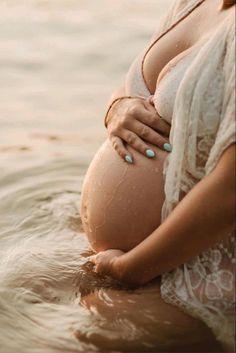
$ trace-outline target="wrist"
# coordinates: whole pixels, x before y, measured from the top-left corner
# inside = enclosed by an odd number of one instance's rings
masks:
[[[104,125],[107,129],[109,123],[110,123],[112,116],[114,112],[115,108],[118,104],[119,103],[121,102],[119,101],[124,101],[126,99],[131,99],[128,97],[118,97],[120,98],[116,98],[109,106],[106,113],[104,120]]]
[[[124,255],[123,255],[115,257],[112,261],[112,271],[114,275],[114,276],[118,281],[123,282],[125,281],[125,268]]]
[[[113,100],[111,104],[109,106],[105,115],[104,120],[104,125],[107,129],[109,123],[112,111],[115,106],[121,101],[125,100],[129,99],[128,100],[133,98],[134,99],[146,99],[145,97],[139,96],[122,96]]]
[[[124,255],[114,258],[113,263],[113,272],[117,280],[126,284],[130,286],[136,287],[142,285],[147,281],[140,276],[139,272],[132,268],[132,263],[130,263],[130,261],[128,253],[124,254]]]

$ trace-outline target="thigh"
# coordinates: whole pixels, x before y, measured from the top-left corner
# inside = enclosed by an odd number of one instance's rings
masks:
[[[132,291],[108,289],[100,289],[86,296],[82,299],[82,303],[94,316],[94,324],[92,332],[86,337],[86,333],[81,339],[88,339],[100,349],[107,350],[119,350],[133,352],[154,352],[158,351],[167,352],[209,352],[222,351],[210,330],[200,321],[182,312],[178,308],[164,302],[161,297],[159,284],[155,284]]]

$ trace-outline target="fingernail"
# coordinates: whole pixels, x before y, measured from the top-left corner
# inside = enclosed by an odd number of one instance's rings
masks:
[[[126,155],[125,158],[126,161],[131,164],[133,163],[133,160],[131,156],[130,155]]]
[[[146,151],[146,155],[151,158],[153,158],[155,156],[155,152],[151,149],[147,149]]]
[[[163,146],[164,150],[168,152],[171,152],[172,150],[172,145],[168,143],[165,143]]]

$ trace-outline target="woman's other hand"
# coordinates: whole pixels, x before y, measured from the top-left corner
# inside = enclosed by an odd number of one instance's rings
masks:
[[[149,158],[155,156],[154,152],[148,144],[150,143],[168,152],[172,151],[169,142],[170,125],[163,119],[159,116],[152,101],[152,97],[151,95],[148,99],[142,98],[124,98],[113,105],[110,111],[111,118],[108,121],[107,129],[108,131],[108,135],[113,147],[120,156],[128,162],[132,164],[133,158],[126,148],[126,144],[131,145],[133,148]]]
[[[108,250],[99,252],[98,254],[90,256],[89,261],[90,261],[95,265],[94,267],[94,271],[101,274],[110,276],[114,278],[115,279],[120,280],[122,276],[122,275],[119,270],[118,260],[121,256],[125,254],[123,251],[114,249],[110,249]]]
[[[129,265],[127,265],[127,261],[125,259],[128,254],[120,250],[114,249],[107,249],[109,250],[102,251],[94,255],[90,256],[89,261],[94,264],[94,271],[102,275],[106,275],[111,277],[114,279],[126,284],[131,287],[136,287],[142,285],[148,281],[144,276],[140,276],[140,274],[129,269]]]

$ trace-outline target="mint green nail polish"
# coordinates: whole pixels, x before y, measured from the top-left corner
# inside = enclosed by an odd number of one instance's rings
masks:
[[[125,159],[126,161],[131,164],[133,163],[133,160],[131,156],[127,155],[126,154]]]
[[[163,146],[163,148],[166,150],[164,151],[171,152],[172,150],[172,145],[168,143],[165,143]]]
[[[151,158],[153,158],[155,156],[155,152],[151,149],[147,149],[146,151],[146,155]]]

